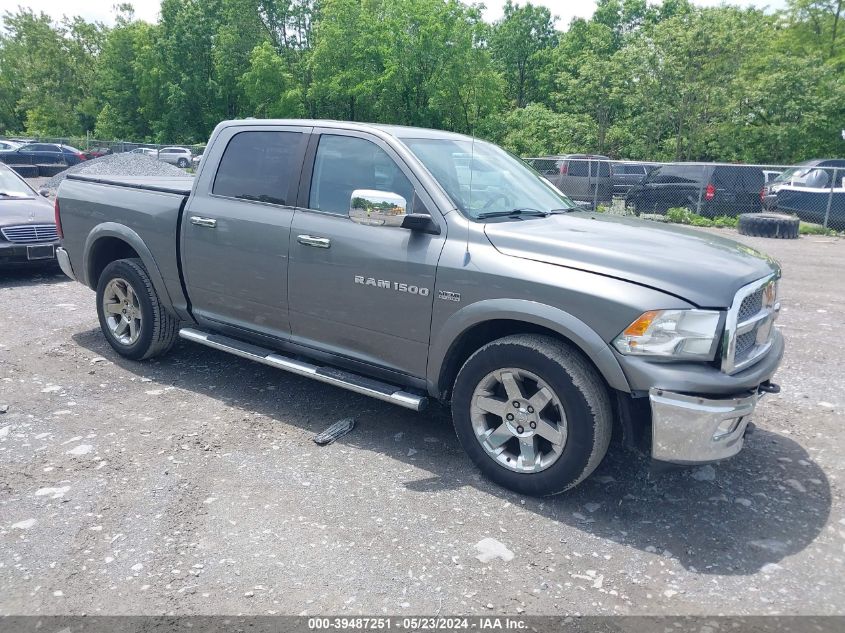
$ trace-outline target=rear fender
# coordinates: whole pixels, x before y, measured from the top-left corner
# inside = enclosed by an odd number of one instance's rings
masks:
[[[153,256],[139,235],[134,231],[124,225],[112,222],[105,222],[93,227],[86,240],[83,251],[84,273],[84,283],[96,291],[98,280],[94,278],[94,260],[92,256],[95,250],[97,242],[104,238],[117,238],[131,247],[139,256],[150,278],[161,303],[168,311],[173,312],[172,300],[168,292],[162,276]]]

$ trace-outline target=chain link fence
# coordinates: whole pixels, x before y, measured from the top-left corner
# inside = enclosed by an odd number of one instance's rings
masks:
[[[817,225],[823,230],[845,231],[845,160],[815,160],[796,165],[715,163],[711,162],[674,162],[616,161],[600,156],[567,155],[561,156],[528,157],[524,160],[570,198],[586,208],[623,215],[634,215],[698,225],[730,226],[741,213],[777,212],[794,215],[807,224]]]
[[[845,159],[814,160],[795,165],[692,162],[619,161],[596,155],[572,154],[557,156],[525,157],[525,161],[569,197],[586,208],[622,215],[635,215],[690,224],[730,226],[741,213],[776,212],[791,214],[810,225],[818,225],[823,230],[845,231]],[[71,165],[105,155],[129,152],[143,154],[185,168],[194,167],[205,149],[205,145],[175,145],[99,140],[88,137],[74,138],[0,137],[0,159],[26,177],[51,176]]]

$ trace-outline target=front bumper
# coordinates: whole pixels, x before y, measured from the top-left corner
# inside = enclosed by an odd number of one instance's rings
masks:
[[[55,248],[60,242],[43,242],[28,244],[0,241],[0,266],[9,266],[34,265],[55,262]]]
[[[741,450],[745,434],[760,396],[757,391],[729,398],[708,398],[655,389],[649,391],[652,414],[652,458],[659,461],[680,464],[696,464],[712,462],[732,457]]]

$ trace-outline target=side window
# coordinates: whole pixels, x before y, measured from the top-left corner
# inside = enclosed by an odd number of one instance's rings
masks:
[[[275,131],[249,131],[237,133],[229,142],[222,157],[214,182],[212,193],[216,195],[283,205],[288,204],[288,196],[291,184],[299,174],[301,150],[305,135],[299,132]]]
[[[592,160],[590,163],[590,170],[592,176],[606,177],[610,176],[610,163],[607,161],[600,161]]]
[[[309,208],[342,215],[348,214],[352,192],[357,189],[377,190],[395,193],[406,199],[408,213],[413,212],[414,190],[410,182],[389,155],[369,140],[354,137],[323,134],[320,139],[316,154],[310,190]]]
[[[585,158],[583,159],[568,159],[568,175],[573,176],[579,176],[586,177],[589,173],[589,160]]]
[[[745,192],[754,193],[759,193],[765,184],[765,177],[763,171],[758,168],[745,168],[743,175],[743,184]]]

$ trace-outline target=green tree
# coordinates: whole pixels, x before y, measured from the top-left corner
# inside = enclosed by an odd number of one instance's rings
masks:
[[[494,24],[490,38],[490,46],[496,65],[503,73],[507,82],[508,97],[519,107],[523,107],[529,102],[542,99],[537,90],[541,69],[548,59],[543,52],[556,45],[557,37],[552,16],[547,8],[533,5],[529,2],[522,6],[515,4],[510,0],[505,1],[503,18]]]
[[[0,86],[8,86],[9,91],[0,98],[4,126],[8,129],[26,129],[29,133],[51,135],[83,134],[92,128],[98,110],[94,90],[95,59],[101,47],[105,31],[101,24],[89,23],[77,18],[54,25],[46,13],[37,14],[21,7],[16,14],[6,12],[3,16],[3,32],[0,41],[0,59],[2,63]]]
[[[238,80],[245,97],[245,106],[252,116],[268,118],[281,118],[301,116],[303,112],[301,94],[293,85],[292,77],[288,74],[285,63],[268,40],[254,48],[251,54],[248,69]]]

